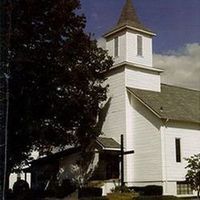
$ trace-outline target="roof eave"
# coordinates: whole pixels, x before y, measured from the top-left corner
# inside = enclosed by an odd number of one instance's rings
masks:
[[[162,116],[147,104],[141,99],[132,91],[127,87],[128,92],[130,93],[140,102],[155,115],[161,120],[167,120],[180,122],[191,123],[200,124],[200,121],[191,120],[181,119],[177,119],[169,117],[164,117]]]
[[[162,119],[161,115],[154,110],[147,104],[141,99],[133,92],[127,87],[128,92],[130,93],[140,102],[146,107],[155,115],[160,119]]]
[[[120,151],[120,148],[115,148],[105,147],[100,141],[96,140],[96,143],[100,146],[101,150],[110,151]]]
[[[115,29],[114,29],[103,35],[104,38],[107,38],[111,36],[112,35],[124,30],[125,29],[127,29],[139,32],[145,34],[152,36],[156,36],[157,35],[153,32],[149,31],[134,27],[126,25]]]
[[[138,64],[125,61],[123,62],[122,62],[118,64],[113,65],[111,68],[112,69],[123,66],[127,66],[136,68],[145,70],[149,71],[153,71],[158,73],[162,73],[164,70],[157,68],[149,67],[142,65],[138,65]]]
[[[172,121],[177,122],[186,123],[199,124],[200,126],[200,121],[192,120],[180,119],[172,118],[168,117],[170,118],[165,117],[161,117],[162,120]]]

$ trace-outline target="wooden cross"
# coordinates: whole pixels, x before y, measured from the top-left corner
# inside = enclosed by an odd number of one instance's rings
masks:
[[[125,185],[124,180],[124,155],[133,154],[134,152],[134,150],[128,151],[124,151],[124,139],[122,134],[121,136],[121,153],[120,151],[121,159],[121,186],[124,186]]]

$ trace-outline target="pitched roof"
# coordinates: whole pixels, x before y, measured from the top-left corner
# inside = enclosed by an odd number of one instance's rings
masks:
[[[33,165],[38,164],[54,161],[58,160],[63,157],[65,157],[75,153],[79,153],[81,150],[81,148],[79,147],[69,147],[63,150],[52,152],[52,154],[50,154],[32,161],[29,163]],[[120,149],[120,144],[117,142],[112,138],[98,137],[96,141],[101,147],[104,150],[112,150],[119,151]],[[26,169],[29,170],[29,168]]]
[[[127,25],[141,29],[146,29],[142,24],[139,19],[136,13],[136,12],[135,8],[134,8],[131,0],[127,0],[125,5],[124,6],[122,10],[121,15],[118,21],[117,26],[117,27],[121,27],[122,26]]]
[[[118,22],[114,28],[106,34],[105,35],[105,36],[108,35],[113,32],[124,27],[130,27],[138,29],[146,32],[154,34],[153,33],[153,32],[145,27],[140,21],[136,13],[136,11],[132,3],[132,0],[126,0],[126,2],[123,8],[119,19]]]
[[[43,157],[41,157],[37,159],[30,162],[30,164],[35,165],[35,164],[39,164],[53,161],[54,162],[55,160],[59,160],[60,158],[68,156],[72,154],[80,152],[80,147],[70,147],[72,148],[67,148],[69,149],[62,150],[58,152],[47,155]]]
[[[120,149],[120,144],[117,142],[112,138],[99,137],[98,136],[97,141],[101,146],[102,147],[104,148],[102,149],[117,149],[115,150]]]
[[[146,106],[154,112],[159,118],[164,119],[168,119],[180,121],[185,121],[197,123],[200,123],[200,91],[183,88],[162,84],[161,87],[161,92],[156,92],[152,91],[142,90],[132,88],[128,88],[128,90]]]

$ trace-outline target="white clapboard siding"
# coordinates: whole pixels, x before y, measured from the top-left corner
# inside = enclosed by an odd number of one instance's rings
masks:
[[[135,153],[132,155],[126,156],[126,181],[131,182],[139,183],[144,182],[157,182],[162,180],[162,171],[161,148],[160,125],[161,123],[155,115],[153,114],[145,107],[132,95],[128,93],[126,100],[126,146],[127,150],[134,149]]]
[[[128,67],[127,66],[125,70],[126,78],[126,86],[128,87],[140,89],[151,90],[156,91],[160,91],[160,75],[158,72],[154,72],[149,70],[144,70],[140,68]]]
[[[183,123],[173,122],[175,123],[171,123],[167,124],[167,126],[165,130],[165,160],[166,176],[168,181],[181,181],[185,180],[186,171],[185,167],[187,163],[184,159],[189,157],[193,155],[193,154],[197,154],[200,153],[200,126],[198,125]],[[176,160],[175,141],[176,137],[181,139],[181,163],[177,163]]]
[[[106,45],[106,49],[108,50],[109,55],[113,57],[114,63],[115,64],[121,63],[125,61],[126,59],[126,50],[125,52],[126,46],[126,36],[125,32],[121,32],[117,34],[116,34],[112,37],[107,39]],[[118,57],[114,57],[114,40],[117,36],[118,38],[119,51],[119,55]]]
[[[114,60],[114,64],[118,64],[124,62],[124,61],[134,63],[138,63],[136,64],[145,66],[149,67],[152,67],[152,38],[148,36],[138,34],[137,32],[131,31],[124,31],[116,34],[109,38],[107,38],[106,45],[106,49],[107,49],[110,56],[113,56]],[[142,36],[142,52],[143,52],[142,56],[137,55],[137,37],[138,35]],[[119,55],[118,57],[114,57],[114,40],[117,36],[118,37],[119,51]]]
[[[143,54],[142,56],[138,56],[137,53],[137,36],[139,35],[141,35],[136,32],[133,31],[129,32],[131,31],[127,32],[126,33],[126,44],[127,42],[126,49],[126,61],[129,62],[135,63],[146,66],[152,67],[152,38],[148,36],[142,35],[142,44]]]
[[[112,137],[114,139],[119,142],[120,140],[120,134],[124,133],[125,131],[125,82],[124,69],[122,68],[120,69],[115,69],[113,74],[109,76],[106,82],[109,86],[108,93],[108,98],[111,98],[110,106],[103,126],[103,130],[104,136],[108,137]]]

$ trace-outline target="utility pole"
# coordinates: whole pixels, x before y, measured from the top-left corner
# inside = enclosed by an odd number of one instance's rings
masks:
[[[124,151],[124,138],[122,134],[121,137],[121,150],[120,154],[121,160],[121,190],[123,190],[123,186],[125,186],[124,177],[124,155],[133,154],[134,152],[134,150],[126,151]]]
[[[7,0],[0,0],[0,200],[4,199],[5,198],[4,191],[4,177],[5,173],[4,169],[5,165],[5,123],[6,105],[6,81],[4,76],[6,60],[6,43],[5,39],[6,27],[6,11],[4,8],[5,2]]]
[[[6,183],[7,177],[7,154],[8,122],[9,100],[9,77],[10,71],[9,66],[10,60],[9,62],[10,57],[9,52],[10,47],[11,25],[12,1],[10,0],[0,0],[0,200],[5,200],[7,181]]]

